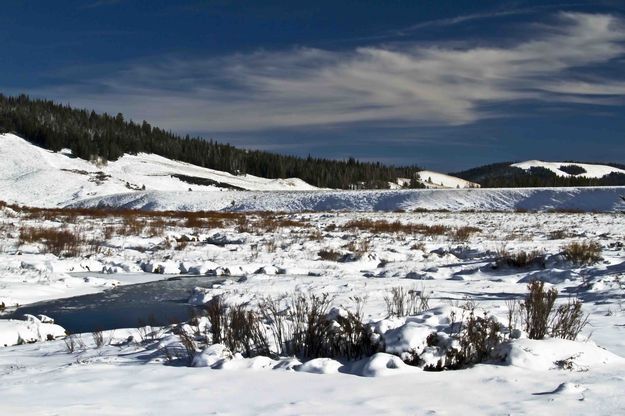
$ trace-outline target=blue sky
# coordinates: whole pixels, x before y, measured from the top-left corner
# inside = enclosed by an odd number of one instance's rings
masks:
[[[3,3],[0,24],[0,91],[6,94],[25,93],[99,111],[120,112],[137,121],[146,120],[163,128],[231,143],[235,145],[292,154],[339,158],[353,157],[401,165],[418,165],[447,172],[499,161],[533,159],[625,162],[625,5],[622,1],[550,2],[506,1],[344,1],[118,0],[51,1],[11,0]]]

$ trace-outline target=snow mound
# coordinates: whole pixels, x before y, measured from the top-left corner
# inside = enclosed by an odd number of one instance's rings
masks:
[[[625,359],[599,347],[591,341],[585,342],[573,341],[553,338],[543,340],[519,339],[504,346],[505,362],[509,365],[521,368],[540,371],[554,369],[564,369],[578,371],[585,371],[592,367],[603,365],[625,364]]]
[[[366,377],[379,377],[396,375],[400,374],[413,373],[421,370],[416,367],[407,365],[397,356],[385,353],[376,353],[376,354],[353,365],[351,372],[349,373]]]
[[[52,319],[44,315],[36,317],[32,315],[25,315],[23,320],[0,320],[0,346],[9,346],[48,340],[66,336],[65,331],[61,326],[55,324]]]

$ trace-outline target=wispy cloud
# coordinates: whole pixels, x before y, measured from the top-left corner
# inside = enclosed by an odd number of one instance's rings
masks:
[[[625,28],[622,20],[614,16],[577,13],[559,13],[549,24],[531,26],[531,36],[513,45],[497,46],[438,47],[409,43],[394,47],[375,45],[340,52],[306,48],[284,51],[259,51],[247,54],[237,54],[214,59],[176,59],[171,57],[130,64],[108,75],[47,89],[39,93],[78,105],[112,111],[121,111],[137,119],[147,119],[167,128],[186,131],[228,132],[309,126],[326,126],[362,123],[456,126],[505,115],[498,105],[521,102],[562,103],[618,104],[625,96],[625,80],[585,76],[589,67],[613,64],[625,56]]]

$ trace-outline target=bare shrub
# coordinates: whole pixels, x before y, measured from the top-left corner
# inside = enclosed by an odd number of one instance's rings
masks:
[[[602,247],[600,243],[593,241],[587,241],[583,242],[572,242],[563,247],[563,254],[565,258],[573,263],[581,266],[594,264],[601,260]]]
[[[459,369],[474,364],[482,362],[492,357],[502,340],[500,324],[491,316],[485,312],[483,316],[477,316],[474,310],[470,309],[467,320],[462,323],[462,328],[455,336],[458,343],[458,348],[450,348],[446,355],[445,367],[451,369]]]
[[[471,226],[463,226],[454,229],[450,232],[450,236],[453,240],[463,242],[468,240],[472,234],[482,231],[479,228]]]
[[[521,311],[522,305],[519,299],[509,299],[505,301],[507,308],[508,332],[508,336],[511,337],[514,330],[518,328],[519,321],[521,316]]]
[[[98,330],[91,333],[96,348],[100,348],[105,345],[105,341],[103,333],[101,330]]]
[[[371,327],[363,322],[362,309],[365,298],[357,297],[352,298],[355,304],[354,311],[343,311],[333,316],[328,315],[330,301],[327,294],[320,295],[302,295],[288,296],[284,295],[278,298],[264,298],[259,304],[259,309],[265,322],[268,326],[268,333],[272,334],[277,349],[274,354],[285,356],[297,356],[303,359],[322,357],[355,359],[371,355],[379,350],[379,344],[373,339]]]
[[[73,353],[77,350],[81,350],[85,349],[85,345],[80,334],[70,334],[64,338],[64,342],[66,346],[67,353]]]
[[[495,263],[497,267],[511,267],[515,268],[536,267],[545,267],[545,256],[542,252],[535,250],[529,252],[522,250],[512,254],[505,249],[501,249],[497,251]]]
[[[265,337],[264,328],[259,316],[256,312],[249,310],[242,305],[236,305],[227,309],[226,318],[227,321],[224,327],[225,331],[223,335],[224,343],[231,351],[239,351],[248,357],[259,355],[270,355],[270,351],[268,343]]]
[[[292,330],[291,349],[294,355],[304,358],[313,358],[327,356],[332,356],[328,351],[327,345],[330,335],[330,322],[327,317],[330,302],[327,294],[318,295],[312,294],[310,295],[300,295],[293,298],[290,302],[288,316],[293,326]]]
[[[553,288],[545,291],[544,282],[540,281],[534,281],[528,284],[528,288],[529,292],[526,297],[522,305],[525,321],[525,329],[530,339],[543,339],[548,333],[548,326],[550,318],[558,293],[557,289]]]
[[[356,258],[360,258],[370,251],[370,241],[367,239],[363,239],[359,240],[355,240],[346,245],[345,248],[353,253]]]
[[[332,261],[339,261],[343,256],[343,254],[335,250],[331,249],[323,249],[318,252],[318,255],[321,260]]]
[[[586,325],[588,322],[588,315],[585,315],[582,310],[582,302],[577,299],[573,300],[569,298],[568,302],[558,307],[551,322],[551,336],[571,340],[575,340],[581,331]]]
[[[67,229],[36,227],[25,227],[20,230],[19,241],[20,244],[33,243],[39,243],[43,245],[45,252],[51,253],[57,256],[63,256],[74,257],[80,255],[81,250],[81,246],[85,241],[81,233]]]
[[[558,294],[557,289],[553,288],[545,291],[543,282],[535,281],[528,285],[529,292],[526,296],[525,300],[522,304],[522,310],[525,322],[525,328],[529,338],[534,339],[542,339],[547,335],[572,340],[576,339],[580,332],[587,325],[588,315],[583,314],[582,307],[582,302],[576,299],[574,300],[570,298],[567,302],[554,309],[555,304]]]
[[[550,232],[549,235],[549,239],[554,240],[559,240],[564,239],[569,237],[570,235],[566,230],[560,229],[559,230],[555,230]]]
[[[430,364],[423,367],[424,371],[442,371],[448,369],[458,369],[486,361],[495,357],[495,353],[503,340],[503,336],[501,332],[501,326],[494,317],[490,316],[485,312],[480,317],[475,311],[474,305],[470,305],[463,314],[460,320],[456,322],[454,313],[452,312],[452,322],[449,335],[441,338],[438,333],[432,333],[426,340],[428,347],[438,349],[442,356],[435,365]],[[408,364],[417,365],[423,361],[416,355]]]
[[[388,293],[384,297],[384,303],[385,301],[388,316],[408,316],[417,314],[429,309],[429,294],[424,290],[408,289],[398,286],[390,289]]]
[[[222,341],[224,329],[224,316],[226,311],[226,307],[221,296],[216,296],[207,303],[205,304],[205,308],[210,324],[210,332],[212,343],[221,343]]]
[[[368,231],[372,233],[387,233],[422,234],[427,236],[440,235],[447,233],[450,229],[449,227],[442,225],[407,224],[402,223],[399,221],[390,222],[382,220],[358,219],[360,220],[352,220],[343,225],[342,228],[346,230],[355,229]]]

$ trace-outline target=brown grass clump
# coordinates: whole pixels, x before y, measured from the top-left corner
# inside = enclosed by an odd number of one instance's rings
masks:
[[[482,231],[479,228],[471,226],[463,226],[455,229],[450,233],[453,240],[463,242],[468,240],[472,234]]]
[[[361,230],[368,231],[372,233],[392,233],[415,234],[422,234],[427,236],[440,235],[447,233],[450,229],[449,227],[442,225],[407,224],[402,223],[399,221],[390,222],[382,220],[377,220],[362,219],[358,220],[352,220],[341,226],[345,230]]]
[[[520,268],[536,266],[537,267],[544,267],[545,257],[544,253],[536,250],[532,251],[524,251],[522,250],[515,253],[511,253],[504,249],[497,250],[497,258],[495,262],[497,267],[509,267]]]
[[[341,253],[332,249],[323,249],[318,252],[318,256],[319,256],[321,260],[332,261],[338,261],[344,256]]]
[[[20,244],[27,244],[38,243],[43,245],[45,252],[51,253],[60,256],[74,257],[80,255],[82,245],[86,242],[81,233],[67,229],[48,228],[38,227],[25,227],[20,230],[19,241]]]
[[[589,265],[596,263],[602,259],[601,255],[602,247],[600,243],[593,241],[587,241],[585,242],[572,242],[563,247],[563,254],[566,259],[580,266]]]

